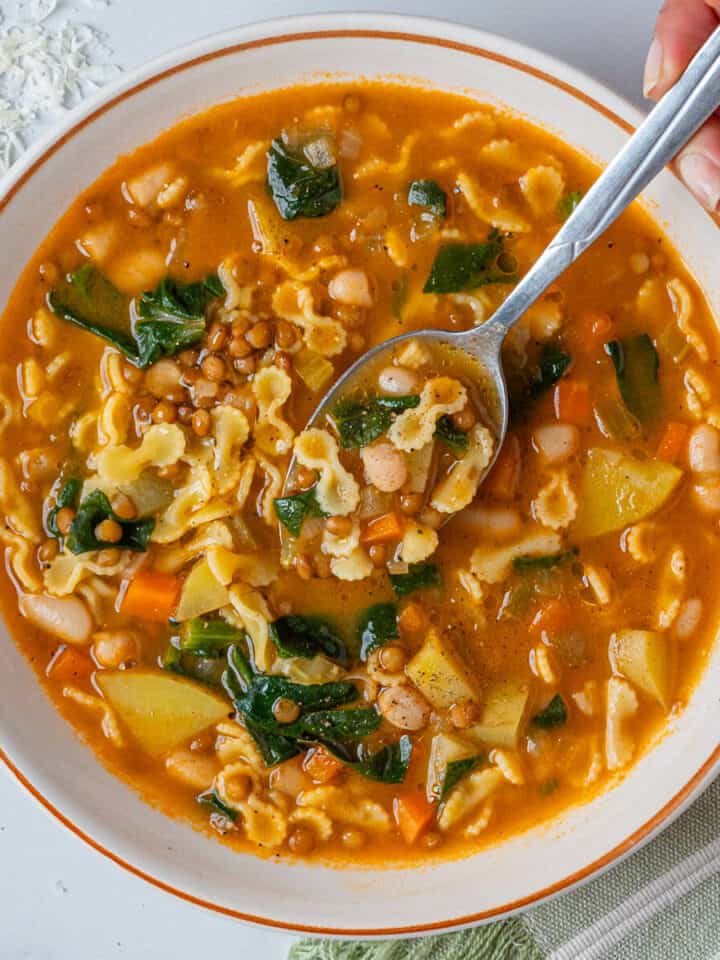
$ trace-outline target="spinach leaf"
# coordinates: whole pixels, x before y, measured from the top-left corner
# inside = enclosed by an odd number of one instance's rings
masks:
[[[241,635],[240,631],[222,619],[198,617],[185,622],[182,627],[179,640],[179,650],[185,653],[189,653],[206,657],[215,657],[223,653],[232,644],[237,642]]]
[[[498,262],[503,251],[502,240],[498,232],[493,230],[485,243],[451,243],[440,246],[423,289],[424,293],[454,293],[477,288],[484,285],[495,283],[513,283],[518,280],[514,269],[506,272]]]
[[[435,217],[444,218],[447,212],[447,198],[445,193],[435,180],[416,180],[411,182],[408,189],[408,204],[426,207]]]
[[[280,698],[290,700],[301,708],[301,716],[313,711],[333,709],[358,699],[358,690],[352,683],[345,681],[338,681],[319,684],[299,684],[278,676],[258,675],[254,677],[247,691],[241,696],[235,698],[235,706],[257,726],[272,732],[286,733],[292,725],[278,724],[273,714],[273,704]]]
[[[86,264],[73,274],[68,275],[47,297],[48,307],[57,315],[79,327],[104,339],[122,351],[136,365],[139,359],[138,350],[131,328],[129,299],[123,294],[93,265]]]
[[[63,485],[57,497],[56,504],[48,513],[46,521],[47,529],[51,536],[58,538],[62,536],[57,526],[56,518],[59,510],[68,507],[75,508],[81,492],[82,486],[82,481],[78,478],[70,478]]]
[[[301,753],[303,748],[296,740],[279,734],[273,733],[258,726],[246,717],[244,719],[245,725],[253,738],[261,754],[266,765],[270,767],[277,765],[291,759]]]
[[[482,754],[476,756],[448,762],[446,768],[439,797],[439,802],[443,803],[457,784],[462,779],[486,759]]]
[[[422,589],[440,585],[441,579],[438,568],[435,564],[425,563],[410,564],[407,574],[389,574],[391,585],[396,596],[401,597]]]
[[[456,428],[450,415],[443,415],[438,420],[435,432],[435,436],[448,447],[456,453],[463,453],[467,451],[469,445],[468,434]]]
[[[399,634],[397,623],[397,606],[393,603],[381,603],[369,607],[361,616],[358,626],[358,634],[360,649],[360,659],[366,661],[370,652],[390,640],[398,638]]]
[[[345,449],[353,449],[367,446],[387,431],[393,421],[393,415],[418,406],[421,398],[417,395],[398,397],[374,397],[364,403],[348,399],[340,401],[332,411],[331,416],[338,432],[341,447]]]
[[[538,365],[539,376],[535,384],[535,393],[541,393],[553,386],[562,376],[568,368],[572,359],[571,355],[560,350],[552,344],[545,344],[540,354]]]
[[[407,273],[403,273],[399,279],[392,284],[391,310],[395,319],[400,320],[402,316],[402,311],[407,299],[409,286]]]
[[[534,716],[532,721],[535,725],[545,729],[551,729],[563,725],[567,719],[567,710],[563,698],[557,693],[542,711]]]
[[[163,669],[178,675],[183,676],[215,688],[222,687],[225,664],[223,659],[217,655],[206,656],[183,651],[171,641],[161,658],[160,662]]]
[[[278,519],[294,537],[299,537],[303,523],[306,517],[325,517],[326,515],[321,509],[317,501],[314,487],[303,492],[275,499],[273,502],[276,515]]]
[[[279,618],[270,626],[270,632],[278,653],[282,657],[294,657],[311,658],[321,653],[336,661],[345,662],[348,658],[348,652],[342,640],[331,623],[319,616],[288,615]]]
[[[560,219],[565,220],[573,213],[583,196],[582,191],[571,191],[563,196],[558,203],[557,212]]]
[[[134,521],[124,520],[115,514],[106,495],[101,490],[95,490],[86,496],[79,506],[66,540],[68,548],[75,554],[113,547],[139,552],[143,552],[148,548],[149,540],[155,525],[155,519],[147,518]],[[115,542],[99,540],[95,533],[96,527],[105,519],[115,520],[122,527],[122,538]]]
[[[629,411],[642,422],[647,422],[653,419],[657,413],[661,402],[661,390],[658,378],[659,360],[657,352],[651,339],[646,333],[621,340],[616,340],[605,344],[605,350],[613,362],[621,395]]]
[[[350,764],[357,772],[371,780],[388,784],[399,784],[404,782],[412,753],[412,742],[409,736],[403,735],[397,742],[386,745],[376,752],[370,755],[361,747],[358,752],[359,756],[358,760]]]
[[[137,305],[139,319],[135,326],[135,336],[138,346],[139,366],[147,367],[164,356],[171,356],[194,344],[204,335],[206,327],[205,311],[210,302],[224,295],[224,289],[218,277],[212,273],[203,280],[188,284],[182,284],[170,277],[162,279],[155,290],[143,293]]]
[[[339,172],[336,164],[322,168],[313,165],[304,153],[290,151],[280,139],[274,139],[268,153],[267,182],[275,204],[283,219],[292,220],[299,216],[308,217],[324,216],[336,208],[341,202],[342,194]]]
[[[372,708],[351,708],[332,710],[318,710],[308,713],[292,724],[279,725],[282,735],[302,740],[321,741],[327,739],[333,741],[355,741],[375,731],[381,723],[381,716]]]
[[[553,555],[532,556],[526,555],[513,558],[513,568],[519,571],[528,571],[544,569],[551,569],[579,553],[576,548]]]
[[[237,818],[237,812],[223,803],[216,792],[212,789],[197,795],[195,799],[200,805],[208,807],[213,813],[217,813],[234,822]]]

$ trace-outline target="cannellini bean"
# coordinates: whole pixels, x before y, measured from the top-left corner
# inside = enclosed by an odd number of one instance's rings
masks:
[[[503,539],[518,536],[522,531],[522,519],[519,511],[512,508],[494,507],[483,507],[479,506],[467,509],[462,516],[463,522],[482,535],[495,539]]]
[[[362,307],[371,307],[373,302],[368,276],[363,269],[347,269],[339,272],[331,279],[328,288],[328,293],[331,299],[343,304]]]
[[[363,448],[360,452],[364,467],[365,480],[383,492],[393,492],[399,490],[407,481],[408,471],[405,459],[401,451],[396,450],[394,446],[388,442],[382,441]]]
[[[146,207],[155,201],[158,194],[173,178],[173,171],[171,166],[165,162],[150,168],[139,175],[127,181],[126,190],[131,199],[140,206]]]
[[[180,748],[167,755],[165,762],[166,769],[172,776],[191,787],[200,790],[210,787],[219,769],[218,761],[214,756],[207,754],[200,754],[184,748]]]
[[[70,643],[81,645],[88,644],[93,627],[93,621],[86,605],[80,598],[72,596],[60,598],[39,594],[26,594],[21,597],[19,605],[21,614],[38,627]]]
[[[699,625],[702,615],[703,607],[702,600],[698,597],[694,597],[687,600],[682,606],[675,621],[674,628],[677,637],[684,640],[692,635]]]
[[[271,789],[279,791],[284,794],[294,797],[305,790],[311,789],[314,784],[312,778],[303,771],[299,758],[293,758],[277,766],[270,772],[269,785]]]
[[[697,506],[706,513],[720,513],[720,480],[716,479],[708,479],[706,482],[696,484],[693,488],[694,499]]]
[[[572,457],[577,451],[579,447],[579,432],[577,426],[561,423],[543,425],[534,431],[533,440],[535,448],[542,457],[549,463],[560,463]]]
[[[378,697],[378,707],[382,716],[389,722],[396,727],[403,730],[416,731],[424,728],[427,724],[430,714],[430,706],[419,691],[409,685],[387,687],[382,690]]]
[[[690,469],[697,473],[720,473],[720,432],[708,424],[700,424],[692,431],[689,442],[688,454]]]
[[[156,362],[147,370],[145,378],[145,386],[156,398],[165,398],[167,394],[177,390],[180,384],[181,370],[177,363],[169,358],[165,358]]]
[[[409,395],[417,392],[419,387],[420,382],[419,378],[415,372],[405,367],[399,366],[388,366],[381,371],[378,377],[378,385],[381,390],[386,393],[398,395]]]
[[[94,634],[92,651],[95,659],[99,665],[108,668],[117,668],[137,661],[139,654],[139,643],[137,635],[129,630],[120,629],[114,630],[102,631]]]

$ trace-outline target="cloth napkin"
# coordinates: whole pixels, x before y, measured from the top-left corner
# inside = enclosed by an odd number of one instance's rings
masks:
[[[463,932],[410,940],[366,942],[303,939],[291,948],[288,960],[720,960],[720,778],[714,782],[677,821],[652,842],[592,882],[518,916]]]

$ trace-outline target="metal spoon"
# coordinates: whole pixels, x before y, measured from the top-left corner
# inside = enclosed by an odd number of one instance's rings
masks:
[[[467,371],[469,363],[473,367],[497,441],[495,456],[501,447],[508,427],[509,409],[507,386],[501,362],[501,348],[507,333],[556,278],[598,238],[678,152],[698,129],[720,106],[720,31],[719,27],[705,43],[675,85],[661,100],[583,198],[549,245],[495,313],[483,324],[468,331],[455,333],[442,330],[414,330],[379,344],[356,361],[339,379],[323,398],[307,423],[311,426],[323,420],[339,400],[367,381],[370,370],[389,364],[396,350],[409,340],[419,341],[454,352]],[[295,464],[293,457],[288,470],[286,488],[291,481]]]

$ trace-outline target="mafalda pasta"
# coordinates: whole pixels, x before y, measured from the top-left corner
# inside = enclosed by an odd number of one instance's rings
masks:
[[[594,169],[565,145],[515,117],[460,97],[388,85],[299,87],[226,104],[182,123],[118,162],[72,204],[25,269],[3,316],[4,352],[0,375],[0,541],[6,554],[3,612],[56,704],[114,770],[164,809],[257,854],[394,865],[465,854],[586,801],[625,773],[685,703],[710,648],[715,609],[712,578],[720,513],[720,463],[715,328],[701,293],[662,234],[640,209],[632,209],[530,309],[504,345],[512,414],[510,432],[501,450],[473,370],[419,338],[410,338],[311,427],[308,418],[331,383],[371,347],[398,333],[429,327],[462,331],[487,320],[560,227],[594,177]]]

